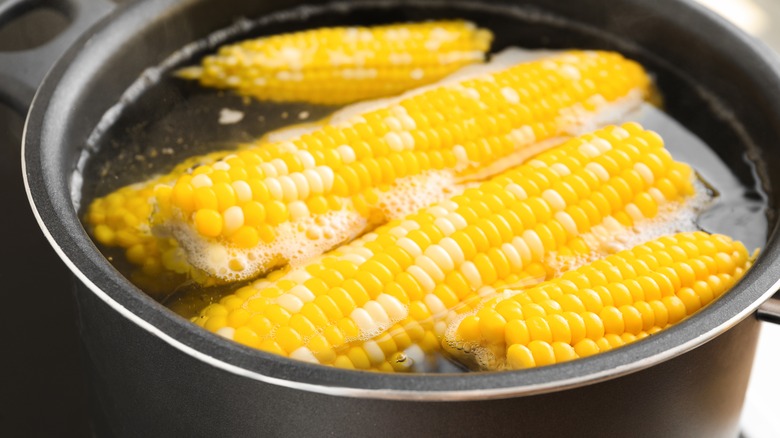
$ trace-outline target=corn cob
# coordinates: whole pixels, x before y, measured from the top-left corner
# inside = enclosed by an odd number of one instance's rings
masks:
[[[593,252],[582,236],[604,225],[614,230],[657,215],[659,206],[669,205],[692,193],[691,169],[687,165],[673,161],[656,134],[631,123],[620,127],[610,127],[570,141],[455,197],[390,223],[301,267],[278,271],[243,288],[204,309],[193,321],[213,332],[257,348],[300,359],[346,368],[393,370],[407,367],[396,355],[416,344],[425,351],[437,350],[450,313],[462,305],[510,285],[538,281],[550,275],[549,255],[576,256]]]
[[[204,58],[201,67],[188,68],[178,72],[181,77],[199,80],[202,86],[236,90],[239,94],[263,100],[284,101],[303,101],[312,103],[333,105],[398,94],[406,90],[434,82],[466,65],[483,61],[492,41],[492,32],[465,21],[455,20],[368,27],[342,27],[326,28],[260,38],[222,47],[217,54]]]
[[[457,359],[473,368],[482,370],[515,369],[554,364],[607,351],[643,338],[677,323],[729,290],[750,266],[751,261],[744,245],[725,236],[694,232],[667,236],[613,255],[507,297],[502,295],[490,299],[474,314],[464,318],[446,340],[447,350]]]

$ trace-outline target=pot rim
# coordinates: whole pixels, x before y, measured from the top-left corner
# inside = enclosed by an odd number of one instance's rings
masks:
[[[22,165],[26,193],[39,226],[56,252],[83,285],[123,317],[181,352],[221,370],[264,383],[329,395],[397,400],[451,401],[493,399],[543,393],[591,384],[645,369],[678,356],[716,337],[747,317],[780,287],[774,265],[780,257],[776,223],[761,255],[742,280],[727,294],[692,317],[643,341],[591,357],[561,364],[527,370],[490,373],[401,375],[339,369],[296,361],[239,345],[203,330],[172,312],[143,293],[117,272],[97,249],[81,225],[70,197],[69,176],[56,172],[55,153],[42,153],[42,148],[58,151],[69,121],[65,114],[77,104],[80,88],[68,86],[94,74],[99,74],[100,53],[129,38],[162,15],[174,13],[205,0],[139,2],[120,8],[83,36],[56,64],[37,91],[25,124],[22,146]],[[780,88],[780,65],[770,50],[710,11],[688,1],[674,2],[664,0],[643,5],[671,20],[674,15],[663,8],[674,6],[678,15],[687,17],[686,26],[700,25],[726,32],[758,71],[755,76],[765,75],[775,88]],[[779,103],[772,106],[780,118]],[[640,5],[641,0],[625,0]]]

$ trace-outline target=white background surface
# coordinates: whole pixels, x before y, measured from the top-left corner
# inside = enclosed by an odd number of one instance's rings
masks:
[[[763,323],[757,352],[742,417],[742,434],[747,438],[780,438],[780,326]],[[776,51],[780,53],[780,0],[696,0],[700,3],[716,11],[750,34],[762,40]]]

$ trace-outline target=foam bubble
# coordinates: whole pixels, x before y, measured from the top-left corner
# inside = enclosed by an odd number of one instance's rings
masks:
[[[464,189],[456,184],[456,178],[451,171],[443,170],[441,171],[428,171],[421,174],[398,179],[388,190],[380,192],[377,206],[386,220],[400,219],[425,207],[445,200],[460,193]]]

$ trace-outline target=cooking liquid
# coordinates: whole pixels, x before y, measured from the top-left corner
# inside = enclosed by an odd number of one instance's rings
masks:
[[[185,158],[215,150],[229,149],[241,141],[250,141],[278,128],[319,119],[331,113],[335,108],[304,104],[283,104],[254,101],[225,92],[206,89],[156,72],[161,81],[131,105],[109,113],[93,137],[79,166],[84,176],[82,185],[81,172],[74,177],[74,203],[84,199],[83,207],[96,197],[102,196],[124,185],[146,179],[155,174],[164,173]],[[624,119],[635,121],[661,134],[668,149],[676,159],[690,164],[700,176],[700,196],[688,206],[686,218],[664,228],[649,227],[641,240],[648,240],[661,229],[672,232],[693,228],[728,235],[745,243],[749,250],[763,246],[767,236],[767,201],[758,184],[754,164],[745,159],[728,167],[715,151],[673,119],[646,104],[641,110]],[[247,282],[204,288],[178,277],[162,279],[160,288],[147,291],[156,299],[181,316],[189,319],[210,303],[217,301]],[[458,368],[439,357],[424,357],[419,349],[413,349],[398,357],[416,371],[453,371]],[[118,270],[129,277],[134,267],[125,261],[123,252],[112,248],[100,248]],[[218,38],[184,54],[188,57],[208,49]],[[172,102],[162,110],[157,108],[155,100],[162,98]],[[241,22],[234,33],[227,32],[222,39],[232,38],[247,25]],[[635,243],[640,239],[628,236],[616,245]],[[709,113],[720,114],[719,108],[705,108]]]

